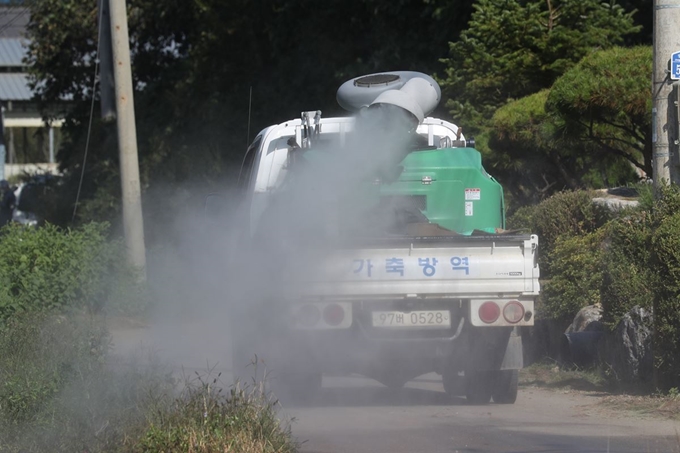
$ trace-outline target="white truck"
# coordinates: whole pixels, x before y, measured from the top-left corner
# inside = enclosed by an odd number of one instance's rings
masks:
[[[253,291],[252,299],[233,321],[233,367],[240,375],[255,353],[283,387],[303,398],[320,388],[322,373],[356,373],[371,377],[391,388],[400,388],[411,379],[429,372],[441,373],[446,393],[465,396],[472,404],[515,403],[519,370],[524,365],[520,327],[534,325],[534,302],[539,293],[538,237],[504,231],[503,189],[481,167],[481,159],[455,124],[427,116],[439,102],[440,92],[435,81],[422,73],[392,72],[359,77],[346,82],[338,92],[338,102],[355,116],[323,119],[320,112],[303,112],[302,117],[265,128],[257,135],[245,154],[239,184],[244,194],[248,241],[264,261],[277,262],[264,269],[260,286],[268,286],[270,291]],[[376,132],[369,119],[372,111],[380,111],[381,121],[406,127],[409,143],[392,161],[380,160],[380,168],[360,172],[362,177],[338,179],[335,174],[362,167],[366,149],[356,154],[358,131]],[[325,184],[360,186],[368,191],[350,203],[363,205],[345,216],[336,198],[318,194]],[[367,216],[366,212],[386,211],[390,226],[357,228],[344,235],[345,226]],[[292,211],[284,194],[303,191],[304,221],[281,218]],[[320,206],[326,208],[321,224],[308,218]],[[369,140],[371,149],[390,140],[391,135]],[[395,163],[397,170],[385,178],[382,166]],[[281,231],[288,227],[300,233],[294,241]],[[306,227],[324,230],[314,240]],[[332,155],[331,164],[321,163],[328,155]],[[344,153],[354,156],[343,162]]]

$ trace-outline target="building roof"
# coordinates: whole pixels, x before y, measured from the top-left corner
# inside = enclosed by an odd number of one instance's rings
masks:
[[[30,18],[30,12],[28,6],[0,6],[0,37],[7,38],[19,38],[24,36],[26,28]]]
[[[28,42],[21,38],[4,38],[0,37],[0,67],[20,67],[24,66],[23,59],[26,54],[27,50],[25,46]]]
[[[0,100],[5,101],[30,101],[34,95],[28,85],[28,78],[27,74],[21,73],[0,73]]]

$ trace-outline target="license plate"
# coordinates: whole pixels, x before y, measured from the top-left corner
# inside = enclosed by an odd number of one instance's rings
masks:
[[[380,327],[439,327],[446,328],[451,326],[450,312],[447,310],[431,311],[413,311],[409,312],[391,311],[377,311],[372,313],[372,318],[373,326]]]

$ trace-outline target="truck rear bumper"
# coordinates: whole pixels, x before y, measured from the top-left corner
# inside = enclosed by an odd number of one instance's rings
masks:
[[[447,336],[426,338],[392,335],[387,338],[378,338],[359,325],[349,330],[315,331],[289,331],[285,339],[280,337],[273,355],[285,359],[287,364],[300,368],[312,368],[321,372],[343,374],[354,372],[371,376],[389,370],[407,370],[412,377],[432,371],[440,373],[448,366],[460,370],[505,369],[517,369],[522,367],[521,337],[514,335],[512,328],[477,328],[468,324],[464,318],[460,318]]]

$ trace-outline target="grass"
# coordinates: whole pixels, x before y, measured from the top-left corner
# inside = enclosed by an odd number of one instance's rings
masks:
[[[535,363],[528,367],[521,370],[519,384],[521,386],[532,386],[559,389],[569,389],[583,391],[610,391],[607,381],[601,376],[597,370],[593,370],[579,369],[569,370],[561,368],[555,363]]]
[[[173,378],[171,371],[153,359],[121,358],[110,354],[107,329],[101,318],[80,314],[58,315],[44,313],[15,316],[0,327],[0,452],[117,452],[177,452],[292,453],[297,449],[288,425],[277,418],[277,401],[264,391],[264,386],[225,386],[210,371],[179,381]]]
[[[264,386],[243,387],[238,384],[232,387],[224,394],[225,387],[219,380],[220,374],[211,379],[197,374],[196,379],[185,387],[181,395],[161,404],[162,409],[153,413],[149,424],[138,443],[139,450],[147,452],[174,452],[205,453],[219,451],[239,453],[286,453],[296,451],[297,446],[292,439],[289,425],[283,427],[276,413],[276,400],[264,392]]]

